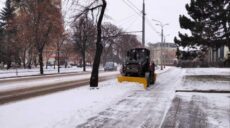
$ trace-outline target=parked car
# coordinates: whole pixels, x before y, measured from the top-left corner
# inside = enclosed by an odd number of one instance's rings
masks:
[[[104,71],[117,71],[117,64],[113,62],[106,62],[106,64],[104,66]]]

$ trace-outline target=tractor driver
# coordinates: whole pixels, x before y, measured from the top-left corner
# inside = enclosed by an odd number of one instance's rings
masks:
[[[155,72],[155,64],[153,60],[151,63],[150,69],[153,76]]]
[[[150,83],[153,84],[154,84],[155,78],[155,65],[153,61],[151,61],[150,68],[150,77],[154,78],[152,79],[151,79]]]

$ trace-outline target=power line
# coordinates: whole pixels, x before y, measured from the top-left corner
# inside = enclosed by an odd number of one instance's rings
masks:
[[[130,0],[127,0],[133,7],[141,13],[142,11],[137,7],[135,6],[137,5],[133,4]]]
[[[136,19],[138,18],[136,18],[132,20],[133,21],[129,23],[128,27],[125,28],[125,30],[128,30],[132,25],[138,21],[140,21]]]
[[[138,8],[138,11],[134,6],[129,4],[129,3],[124,0],[122,1],[128,6],[136,13],[140,16],[142,16],[141,14],[141,10],[140,12]]]
[[[137,14],[139,14],[137,15],[142,17],[142,11],[139,11],[141,10],[137,8],[131,1],[127,0],[123,0],[124,3]],[[138,21],[136,19],[138,18],[136,18],[133,20],[132,21],[127,28],[125,28],[126,31],[129,27],[130,29],[130,26],[134,24],[134,23]]]
[[[148,17],[145,19],[147,19],[147,23],[152,29],[156,34],[160,34],[159,33],[152,24],[151,21],[151,19],[150,21]]]
[[[136,18],[136,14],[134,14],[130,16],[123,19],[118,22],[118,25],[121,26],[122,26],[129,23],[131,20],[132,22],[134,18],[136,20],[135,16]]]
[[[143,12],[134,4],[129,0],[123,0],[124,3],[128,6],[136,13],[140,16],[142,17],[143,15],[142,14]],[[149,27],[150,25],[150,27],[155,33],[159,35],[159,33],[155,28],[151,21],[151,19],[150,21],[148,17],[146,17],[146,20]]]

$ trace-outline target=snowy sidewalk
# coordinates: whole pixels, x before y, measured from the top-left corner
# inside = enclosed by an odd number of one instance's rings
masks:
[[[164,128],[173,128],[177,127],[186,128],[230,128],[230,93],[222,93],[225,92],[230,92],[230,69],[226,68],[187,68],[183,78],[182,84],[177,87],[177,91],[180,90],[180,92],[177,92],[174,98],[171,106],[165,118],[164,123],[162,126]],[[199,92],[206,92],[204,93],[197,93]]]
[[[195,93],[197,94],[191,93],[177,93],[176,97],[175,97],[169,110],[162,126],[164,128],[174,128],[178,127],[185,128],[230,128],[230,94],[209,94]]]
[[[202,91],[230,91],[230,68],[198,68],[192,69],[194,68],[187,68],[186,71],[185,75],[183,79],[183,84],[177,87],[177,90],[183,91],[191,91],[195,90]]]

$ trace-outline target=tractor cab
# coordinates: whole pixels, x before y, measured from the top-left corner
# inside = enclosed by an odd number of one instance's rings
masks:
[[[127,52],[126,58],[124,64],[123,63],[122,74],[124,74],[126,76],[144,76],[145,74],[145,72],[149,71],[150,57],[150,51],[148,49],[142,48],[134,48],[136,49],[132,49],[128,51]]]
[[[140,83],[144,85],[144,88],[147,88],[150,84],[154,84],[156,79],[156,74],[153,73],[155,72],[151,72],[150,67],[150,52],[148,49],[144,48],[136,48],[128,51],[127,52],[126,57],[121,69],[121,76],[120,76],[117,78],[119,82],[125,82],[123,81],[130,82],[136,82]]]

